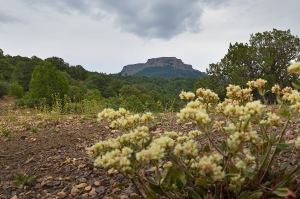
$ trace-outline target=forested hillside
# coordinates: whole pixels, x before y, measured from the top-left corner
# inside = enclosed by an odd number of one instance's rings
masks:
[[[71,66],[61,58],[55,57],[51,57],[44,60],[34,56],[30,58],[26,57],[6,55],[1,49],[0,54],[0,93],[1,97],[5,95],[16,98],[16,103],[21,106],[25,105],[31,107],[38,106],[42,102],[51,105],[56,97],[67,99],[72,102],[79,102],[83,100],[94,100],[102,103],[107,107],[117,108],[122,107],[137,111],[144,111],[149,110],[154,111],[158,111],[179,109],[182,105],[178,97],[179,93],[183,90],[188,91],[193,91],[194,85],[199,78],[184,78],[180,77],[170,78],[163,78],[139,76],[132,76],[110,75],[102,73],[88,71],[81,65]]]

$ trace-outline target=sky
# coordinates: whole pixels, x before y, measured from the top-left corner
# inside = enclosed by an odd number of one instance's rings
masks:
[[[191,64],[194,69],[205,72],[210,63],[217,63],[224,57],[227,52],[230,43],[248,43],[251,35],[259,32],[270,31],[274,28],[280,30],[291,30],[291,34],[300,37],[299,15],[300,1],[296,0],[155,0],[45,0],[0,0],[0,47],[6,55],[17,56],[17,55],[29,57],[36,56],[43,59],[54,56],[59,57],[71,65],[82,65],[87,71],[95,71],[108,74],[120,72],[124,66],[129,64],[144,63],[150,58],[167,57],[175,57],[187,64]]]

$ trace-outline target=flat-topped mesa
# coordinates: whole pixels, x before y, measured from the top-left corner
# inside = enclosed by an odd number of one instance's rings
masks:
[[[177,59],[176,57],[161,57],[159,58],[154,58],[148,59],[146,63],[132,64],[124,66],[121,72],[121,75],[126,75],[124,74],[131,75],[132,75],[141,71],[145,69],[145,68],[156,67],[164,67],[169,66],[174,68],[175,69],[179,69],[189,71],[194,71],[194,68],[193,70],[192,65],[186,64],[183,63],[181,59]]]
[[[147,67],[153,67],[162,66],[160,67],[167,66],[172,66],[174,68],[185,70],[193,70],[192,65],[184,64],[181,59],[177,59],[176,57],[159,57],[161,58],[156,58],[148,59],[148,61],[146,63]]]

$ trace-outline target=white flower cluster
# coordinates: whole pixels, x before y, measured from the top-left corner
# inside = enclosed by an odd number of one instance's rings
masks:
[[[242,142],[246,142],[250,141],[251,142],[254,144],[258,144],[260,141],[261,140],[256,131],[251,131],[247,132],[241,131],[242,132],[235,131],[237,132],[232,133],[227,140],[227,145],[228,143],[229,148],[234,149],[238,147]]]
[[[194,131],[190,131],[188,134],[188,137],[192,138],[196,138],[201,136],[202,135],[204,134],[200,131],[198,130],[192,130]]]
[[[273,93],[277,95],[279,95],[281,90],[280,86],[277,84],[275,84],[271,89],[272,93]]]
[[[134,151],[127,147],[124,147],[121,152],[119,149],[118,149],[108,152],[104,155],[100,157],[100,156],[96,159],[94,165],[97,166],[105,168],[109,168],[110,167],[119,169],[123,171],[123,172],[127,172],[132,170],[131,166],[130,168],[131,163],[130,158],[131,160],[131,155],[133,152]]]
[[[148,132],[149,130],[147,126],[142,126],[129,133],[125,134],[114,139],[110,139],[106,141],[101,141],[97,143],[88,149],[88,154],[93,157],[98,157],[95,161],[95,166],[106,168],[110,167],[118,169],[126,172],[131,170],[131,163],[130,161],[133,151],[134,150],[126,146],[127,145],[129,146],[134,145],[137,147],[142,148],[144,143],[150,139]]]
[[[300,75],[300,62],[296,62],[292,64],[287,68],[288,72],[292,74],[293,73],[299,75]]]
[[[206,89],[200,88],[196,90],[196,94],[197,94],[199,100],[203,103],[216,103],[219,99],[218,95],[209,89]]]
[[[266,80],[260,78],[255,81],[249,81],[247,82],[249,83],[245,84],[251,88],[255,87],[253,88],[257,88],[259,89],[264,87],[267,82]]]
[[[159,161],[161,161],[165,154],[166,150],[174,146],[175,142],[172,138],[168,137],[161,137],[154,140],[153,140],[148,149],[144,149],[138,153],[136,154],[136,158],[138,161],[142,161],[146,163],[148,163],[152,160]]]
[[[194,169],[200,173],[202,175],[206,175],[211,177],[215,180],[220,180],[224,178],[225,177],[225,173],[226,172],[222,171],[222,167],[219,164],[223,157],[218,154],[213,154],[209,156],[206,155],[197,160],[190,161],[191,163],[190,167]]]
[[[236,157],[235,160],[235,166],[239,169],[243,170],[247,167],[246,166],[245,162],[238,157]]]
[[[226,94],[229,99],[232,99],[240,101],[252,101],[252,97],[253,95],[251,94],[252,90],[251,88],[241,89],[241,87],[239,86],[229,84],[229,85],[230,86],[226,87],[227,93],[228,94]]]
[[[206,124],[211,121],[208,114],[207,114],[206,110],[201,107],[196,108],[192,108],[187,106],[187,107],[184,108],[180,110],[180,113],[177,113],[178,121],[179,122],[185,121],[189,119],[196,121],[198,123],[202,124]]]
[[[244,106],[235,105],[229,104],[226,106],[223,113],[226,115],[234,117],[240,117],[241,121],[242,120],[246,119],[252,116],[259,116],[262,112],[265,105],[262,105],[260,101],[255,101],[253,102],[249,102]]]
[[[186,100],[193,100],[195,98],[195,94],[191,92],[186,92],[182,91],[179,96],[181,98],[179,99]]]
[[[117,111],[113,110],[114,109],[107,108],[98,114],[98,121],[100,121],[103,119],[105,119],[109,121],[112,121],[110,125],[111,128],[117,128],[121,127],[126,129],[131,128],[140,123],[146,124],[154,120],[154,115],[153,117],[152,113],[148,112],[140,116],[139,114],[132,114],[127,110],[123,108],[121,108]]]
[[[283,123],[280,121],[280,117],[273,113],[269,113],[271,112],[267,113],[267,120],[262,120],[261,119],[260,124],[267,126],[279,126]]]
[[[177,138],[180,136],[182,136],[182,133],[180,133],[173,131],[166,131],[165,130],[164,135],[171,138],[175,140]]]
[[[193,140],[189,140],[187,141],[182,144],[177,144],[174,149],[174,154],[177,155],[189,156],[196,157],[198,154],[197,143]]]

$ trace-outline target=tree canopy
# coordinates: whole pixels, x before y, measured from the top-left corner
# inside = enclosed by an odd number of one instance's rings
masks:
[[[197,85],[211,88],[223,98],[225,94],[226,85],[231,84],[245,85],[247,81],[262,78],[267,80],[268,82],[267,88],[270,88],[273,84],[277,83],[281,86],[288,86],[291,84],[291,80],[295,80],[295,77],[288,75],[287,68],[291,62],[300,60],[300,41],[298,37],[291,34],[290,30],[284,31],[273,29],[273,31],[266,31],[262,33],[251,34],[249,44],[237,43],[229,45],[228,53],[222,58],[220,62],[210,64],[207,73],[212,76],[209,78],[203,78],[198,81]]]
[[[29,89],[31,96],[32,99],[42,98],[46,98],[48,104],[49,102],[49,105],[52,101],[52,95],[56,95],[58,94],[61,98],[66,94],[67,94],[69,89],[69,85],[67,80],[60,71],[55,68],[50,62],[45,62],[44,65],[40,66],[36,66],[32,74],[32,77],[29,85]]]

